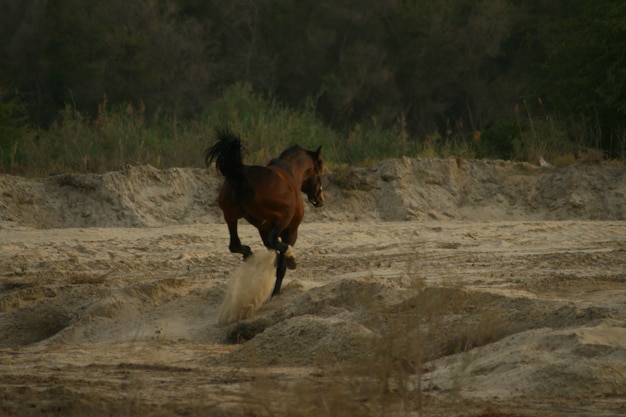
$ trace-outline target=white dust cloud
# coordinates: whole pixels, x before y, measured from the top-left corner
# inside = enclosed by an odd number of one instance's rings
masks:
[[[235,271],[230,279],[224,300],[220,306],[218,318],[218,325],[226,325],[246,318],[253,314],[270,296],[275,282],[275,263],[277,255],[275,251],[271,250],[269,251],[257,252],[250,257],[240,266]]]

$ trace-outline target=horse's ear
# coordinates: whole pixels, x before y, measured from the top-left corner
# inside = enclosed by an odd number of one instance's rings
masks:
[[[316,153],[316,155],[319,159],[321,152],[322,146],[320,145],[317,150]]]

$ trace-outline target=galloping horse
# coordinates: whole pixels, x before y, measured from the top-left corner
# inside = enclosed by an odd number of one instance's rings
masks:
[[[219,194],[218,201],[229,230],[230,236],[229,248],[232,253],[242,253],[244,260],[252,254],[250,247],[242,244],[237,231],[237,223],[240,218],[244,218],[258,229],[263,242],[267,248],[278,251],[276,266],[276,279],[272,296],[278,295],[287,269],[295,269],[296,263],[292,248],[296,241],[299,226],[304,216],[304,205],[301,192],[306,194],[310,203],[315,207],[322,207],[324,199],[321,181],[323,163],[320,158],[321,146],[315,151],[306,150],[296,145],[285,150],[278,158],[271,160],[267,166],[244,165],[242,157],[242,146],[240,138],[229,131],[217,130],[217,142],[205,152],[205,162],[208,166],[215,160],[217,170],[226,178]]]

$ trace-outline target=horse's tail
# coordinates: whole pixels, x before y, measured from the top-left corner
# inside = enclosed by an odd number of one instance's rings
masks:
[[[243,147],[238,136],[227,130],[217,130],[216,133],[217,142],[205,151],[205,162],[208,167],[215,160],[217,171],[225,177],[233,187],[238,198],[244,199],[251,198],[252,188],[245,175],[245,167],[243,163]]]
[[[243,149],[240,138],[234,134],[227,130],[216,130],[217,142],[205,151],[205,162],[208,167],[215,160],[217,171],[229,180],[240,181],[244,179]]]

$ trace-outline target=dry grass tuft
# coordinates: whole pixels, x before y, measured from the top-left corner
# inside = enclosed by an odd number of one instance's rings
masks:
[[[581,162],[588,164],[601,164],[604,159],[604,155],[602,150],[596,149],[588,148],[585,152],[581,154],[580,158]]]

